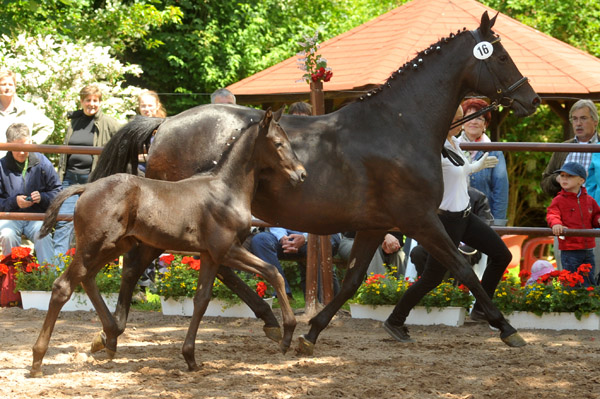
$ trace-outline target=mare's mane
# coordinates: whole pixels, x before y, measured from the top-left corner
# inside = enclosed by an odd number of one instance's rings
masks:
[[[406,76],[406,72],[411,71],[417,71],[419,67],[425,63],[423,58],[440,52],[442,48],[442,45],[446,44],[460,35],[468,31],[464,26],[462,30],[459,29],[456,34],[450,33],[448,37],[444,37],[432,44],[427,48],[417,53],[417,55],[411,60],[406,62],[398,69],[394,71],[386,81],[380,86],[369,91],[365,95],[361,95],[358,100],[364,100],[372,97],[386,88],[386,87],[391,88],[392,81],[398,76],[402,77]]]
[[[236,144],[241,140],[242,136],[248,132],[256,125],[260,124],[260,120],[259,122],[252,122],[245,127],[241,128],[238,136],[232,136],[226,141],[224,150],[219,156],[218,160],[213,160],[208,166],[204,165],[199,165],[196,169],[195,175],[214,174],[218,174],[223,167],[227,162]]]

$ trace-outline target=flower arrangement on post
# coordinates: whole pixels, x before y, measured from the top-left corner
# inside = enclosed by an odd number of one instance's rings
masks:
[[[391,272],[384,274],[386,275],[377,274],[370,276],[366,280],[359,288],[351,301],[355,303],[366,305],[395,305],[399,301],[406,291],[412,284],[407,278],[400,279],[396,277],[396,271],[394,267]],[[417,304],[425,307],[429,310],[436,307],[458,307],[469,308],[472,302],[472,298],[469,294],[469,290],[463,285],[455,285],[453,279],[449,279],[431,291]]]
[[[327,66],[327,60],[316,53],[319,48],[318,39],[319,34],[318,29],[313,36],[304,36],[304,42],[300,42],[298,43],[302,50],[297,55],[299,56],[298,63],[299,68],[305,72],[301,79],[304,80],[308,83],[315,82],[328,82],[332,77],[333,73],[330,67]]]
[[[198,275],[200,268],[200,260],[187,256],[168,254],[160,257],[159,260],[167,267],[167,271],[158,279],[155,289],[157,294],[164,297],[165,299],[182,297],[193,298],[196,292]],[[241,302],[238,296],[230,290],[219,280],[216,278],[213,284],[212,297],[220,299],[230,305],[236,304]],[[261,277],[247,273],[239,273],[240,278],[257,291],[256,292],[262,299],[265,295],[267,290],[267,285]]]
[[[504,313],[509,314],[515,311],[525,311],[541,315],[545,313],[562,312],[573,312],[578,320],[585,314],[594,313],[600,315],[600,290],[595,286],[586,287],[582,286],[585,274],[590,272],[592,265],[582,264],[575,273],[564,270],[551,272],[540,276],[535,284],[529,285],[524,284],[528,277],[527,275],[520,276],[520,280],[505,273],[495,292],[494,301],[500,310]]]

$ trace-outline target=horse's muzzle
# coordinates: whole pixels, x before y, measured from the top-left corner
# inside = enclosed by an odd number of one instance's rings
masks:
[[[307,176],[307,173],[304,167],[299,167],[294,171],[294,175],[292,178],[294,185],[297,184],[304,182]]]

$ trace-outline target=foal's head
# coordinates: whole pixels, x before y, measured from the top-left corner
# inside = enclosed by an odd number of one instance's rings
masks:
[[[257,140],[255,145],[257,151],[260,151],[261,160],[264,167],[272,169],[277,173],[285,175],[293,186],[304,181],[306,177],[306,171],[304,167],[297,157],[291,146],[288,136],[278,122],[282,114],[284,107],[273,113],[270,108],[266,111],[263,118],[256,127],[259,129]]]

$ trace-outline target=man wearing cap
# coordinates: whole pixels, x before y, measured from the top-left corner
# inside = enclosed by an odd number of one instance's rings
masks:
[[[584,277],[584,286],[595,285],[594,277],[595,261],[593,249],[595,245],[594,237],[584,237],[562,236],[567,228],[580,229],[590,229],[594,227],[600,227],[600,208],[594,199],[588,195],[586,189],[583,185],[587,176],[585,168],[577,162],[566,162],[558,172],[559,174],[557,180],[562,189],[553,200],[547,211],[547,221],[552,230],[553,234],[559,237],[558,243],[561,254],[562,268],[575,273],[582,264],[591,264],[591,269],[588,275]]]

